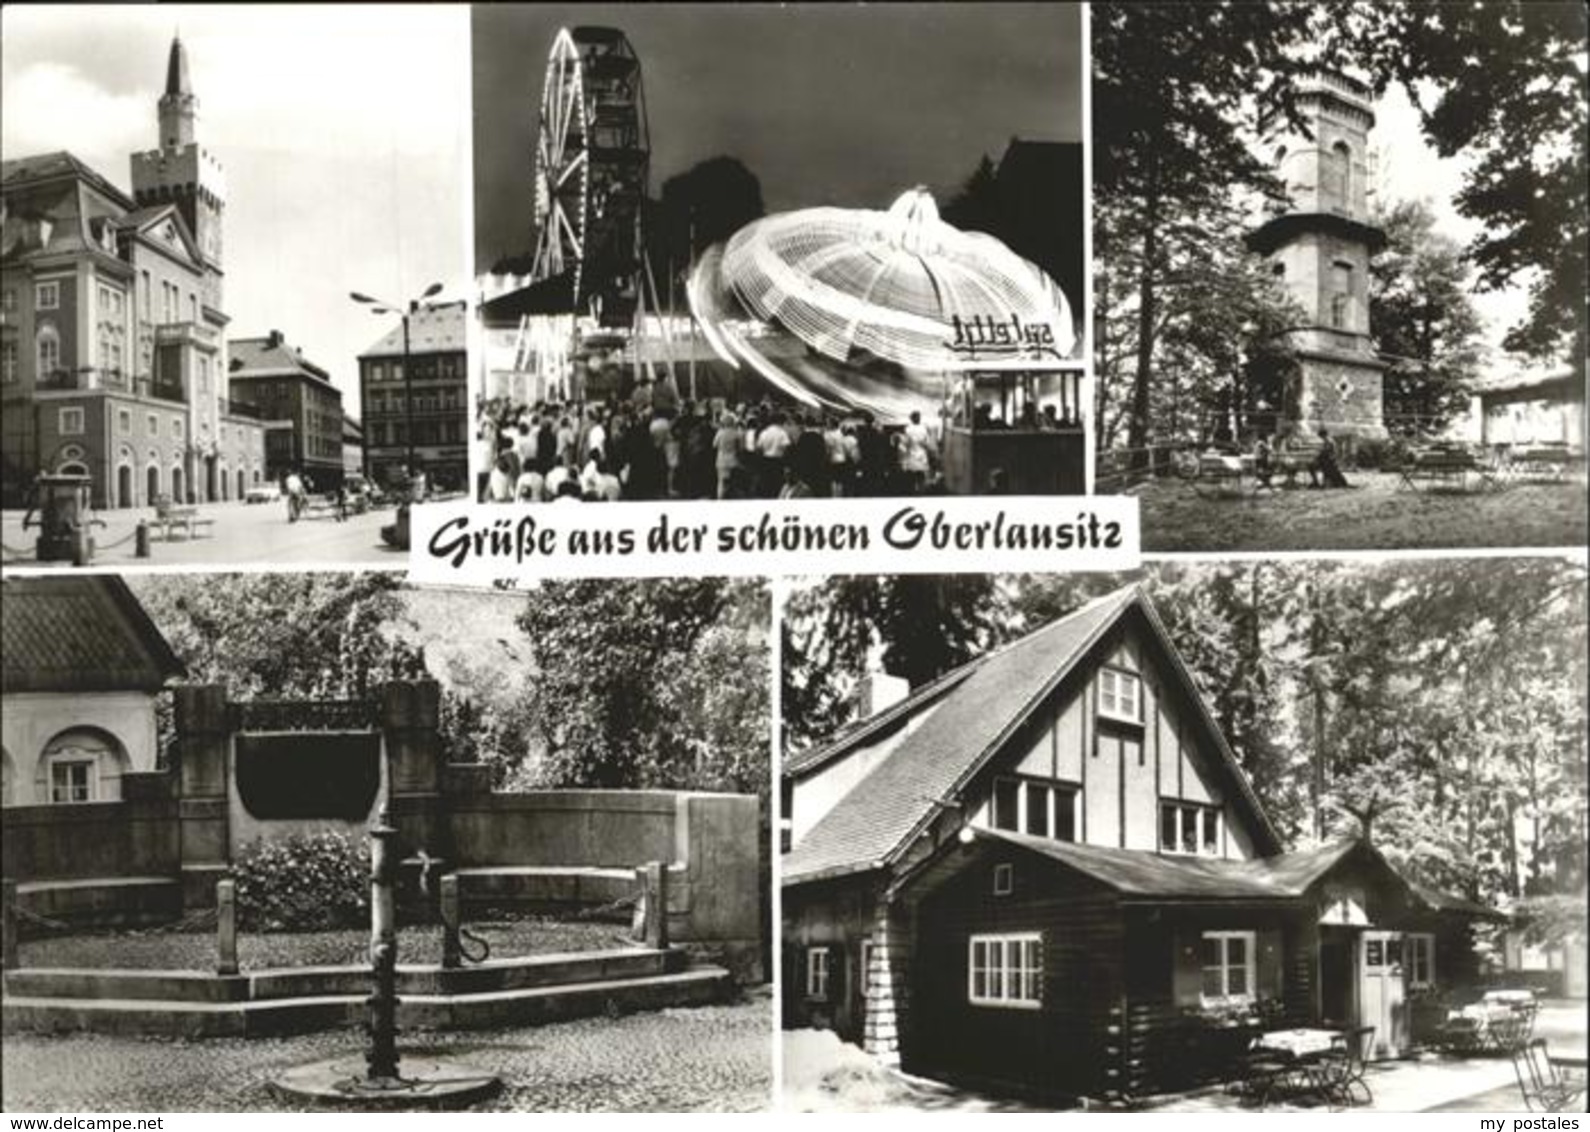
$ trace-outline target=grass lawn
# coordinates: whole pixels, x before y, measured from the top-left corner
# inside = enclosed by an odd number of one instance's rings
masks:
[[[1394,473],[1349,472],[1350,489],[1322,490],[1303,487],[1237,495],[1235,491],[1195,493],[1191,485],[1177,478],[1162,479],[1139,487],[1142,547],[1147,552],[1182,552],[1504,548],[1584,548],[1587,540],[1587,491],[1583,480],[1554,483],[1509,482],[1498,490],[1411,490]]]
[[[74,967],[120,969],[213,971],[216,961],[216,941],[214,931],[152,929],[64,936],[26,941],[19,947],[23,967]],[[468,930],[488,941],[494,959],[637,946],[620,924],[527,917],[465,923]],[[369,962],[369,934],[366,929],[312,932],[239,933],[239,964],[244,971],[295,967],[363,965]],[[441,956],[441,929],[439,925],[402,926],[399,931],[399,962],[405,964],[439,964]]]

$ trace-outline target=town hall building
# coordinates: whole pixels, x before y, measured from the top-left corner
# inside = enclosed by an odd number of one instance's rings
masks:
[[[240,498],[265,475],[264,431],[252,413],[229,403],[222,233],[226,191],[222,164],[196,139],[197,101],[191,89],[186,51],[179,38],[171,45],[164,93],[158,103],[157,148],[131,155],[131,195],[66,151],[21,157],[0,162],[0,296],[4,302],[0,334],[0,453],[5,504],[21,504],[37,474],[86,474],[96,508],[153,506],[160,497],[194,503]]]

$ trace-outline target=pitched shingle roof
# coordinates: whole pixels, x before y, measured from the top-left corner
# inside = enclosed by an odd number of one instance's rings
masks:
[[[5,693],[138,690],[157,691],[169,677],[184,675],[184,666],[122,580],[112,574],[83,577],[8,579],[0,584],[0,669]]]
[[[299,349],[286,342],[281,336],[275,334],[263,337],[229,339],[230,378],[301,376],[329,385],[329,377],[323,368],[302,355]]]
[[[1338,841],[1313,849],[1242,861],[1156,854],[1151,852],[1063,842],[1000,830],[977,829],[974,838],[1010,843],[1070,866],[1126,896],[1171,899],[1262,899],[1299,897],[1359,846],[1359,841]]]
[[[422,306],[409,319],[409,351],[411,355],[434,353],[463,352],[466,348],[466,326],[465,309],[463,301]],[[360,358],[403,357],[403,330],[400,320],[384,336],[360,354]]]
[[[1033,705],[1052,688],[1125,609],[1141,597],[1134,586],[1103,597],[985,657],[932,710],[932,717],[900,742],[899,746],[811,828],[782,862],[785,883],[869,869],[882,864],[942,802],[947,802]]]

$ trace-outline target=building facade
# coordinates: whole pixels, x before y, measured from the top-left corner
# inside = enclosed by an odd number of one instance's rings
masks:
[[[279,482],[293,470],[308,476],[316,490],[335,490],[344,478],[342,392],[333,384],[327,371],[304,356],[303,351],[288,344],[280,331],[273,330],[263,337],[230,340],[229,384],[233,408],[254,411],[265,424],[266,478]]]
[[[909,1072],[1020,1092],[1121,1102],[1194,1084],[1191,1051],[1219,1041],[1222,1019],[1241,1014],[1281,1023],[1370,1027],[1375,1054],[1394,1057],[1408,1049],[1413,998],[1475,974],[1467,924],[1488,910],[1413,887],[1363,839],[1286,852],[1145,594],[1133,586],[1100,599],[891,703],[784,765],[782,793],[791,846],[783,859],[784,1025],[828,1028]]]
[[[395,327],[359,356],[366,469],[372,481],[384,487],[404,481],[411,459],[435,487],[451,490],[463,489],[468,483],[467,418],[467,328],[464,302],[422,305],[408,315],[406,352],[404,326]]]
[[[1342,438],[1384,439],[1383,365],[1372,342],[1369,323],[1370,259],[1387,242],[1384,232],[1372,223],[1369,211],[1369,135],[1375,122],[1371,88],[1339,73],[1319,72],[1302,81],[1297,106],[1306,121],[1307,134],[1293,130],[1283,115],[1277,114],[1264,140],[1290,200],[1248,236],[1249,247],[1265,258],[1278,285],[1304,312],[1304,324],[1288,332],[1301,368],[1283,395],[1282,422],[1312,434],[1321,427]]]
[[[0,247],[0,389],[4,421],[0,437],[6,504],[22,503],[35,476],[42,472],[85,474],[90,478],[95,507],[151,506],[161,496],[192,503],[237,498],[264,475],[264,434],[257,421],[233,410],[228,401],[221,229],[225,190],[220,164],[194,138],[196,102],[189,86],[185,48],[174,40],[159,110],[160,147],[131,157],[131,196],[66,151],[7,160],[0,167],[5,208]]]
[[[0,635],[3,639],[4,709],[0,714],[0,800],[6,806],[95,803],[120,800],[124,774],[154,771],[157,761],[157,696],[171,678],[184,674],[182,664],[119,576],[100,575],[84,578],[6,581],[0,606]]]

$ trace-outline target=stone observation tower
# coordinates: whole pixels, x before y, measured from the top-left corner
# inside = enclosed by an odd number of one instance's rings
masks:
[[[222,310],[222,221],[226,194],[224,173],[219,159],[195,140],[198,101],[191,88],[186,50],[179,37],[173,39],[169,54],[165,90],[158,103],[159,148],[131,155],[131,178],[134,198],[141,209],[169,203],[175,205],[195,238],[205,266],[204,304],[216,310]]]
[[[1387,435],[1383,420],[1383,369],[1369,335],[1370,257],[1387,243],[1384,232],[1370,221],[1368,210],[1368,136],[1376,120],[1369,86],[1334,72],[1319,72],[1303,80],[1297,103],[1308,133],[1293,130],[1285,116],[1277,113],[1267,124],[1264,140],[1287,191],[1289,201],[1246,237],[1249,247],[1266,259],[1277,282],[1304,311],[1303,323],[1287,333],[1300,361],[1300,372],[1285,390],[1282,420],[1312,433],[1323,425],[1334,436],[1380,439]]]

